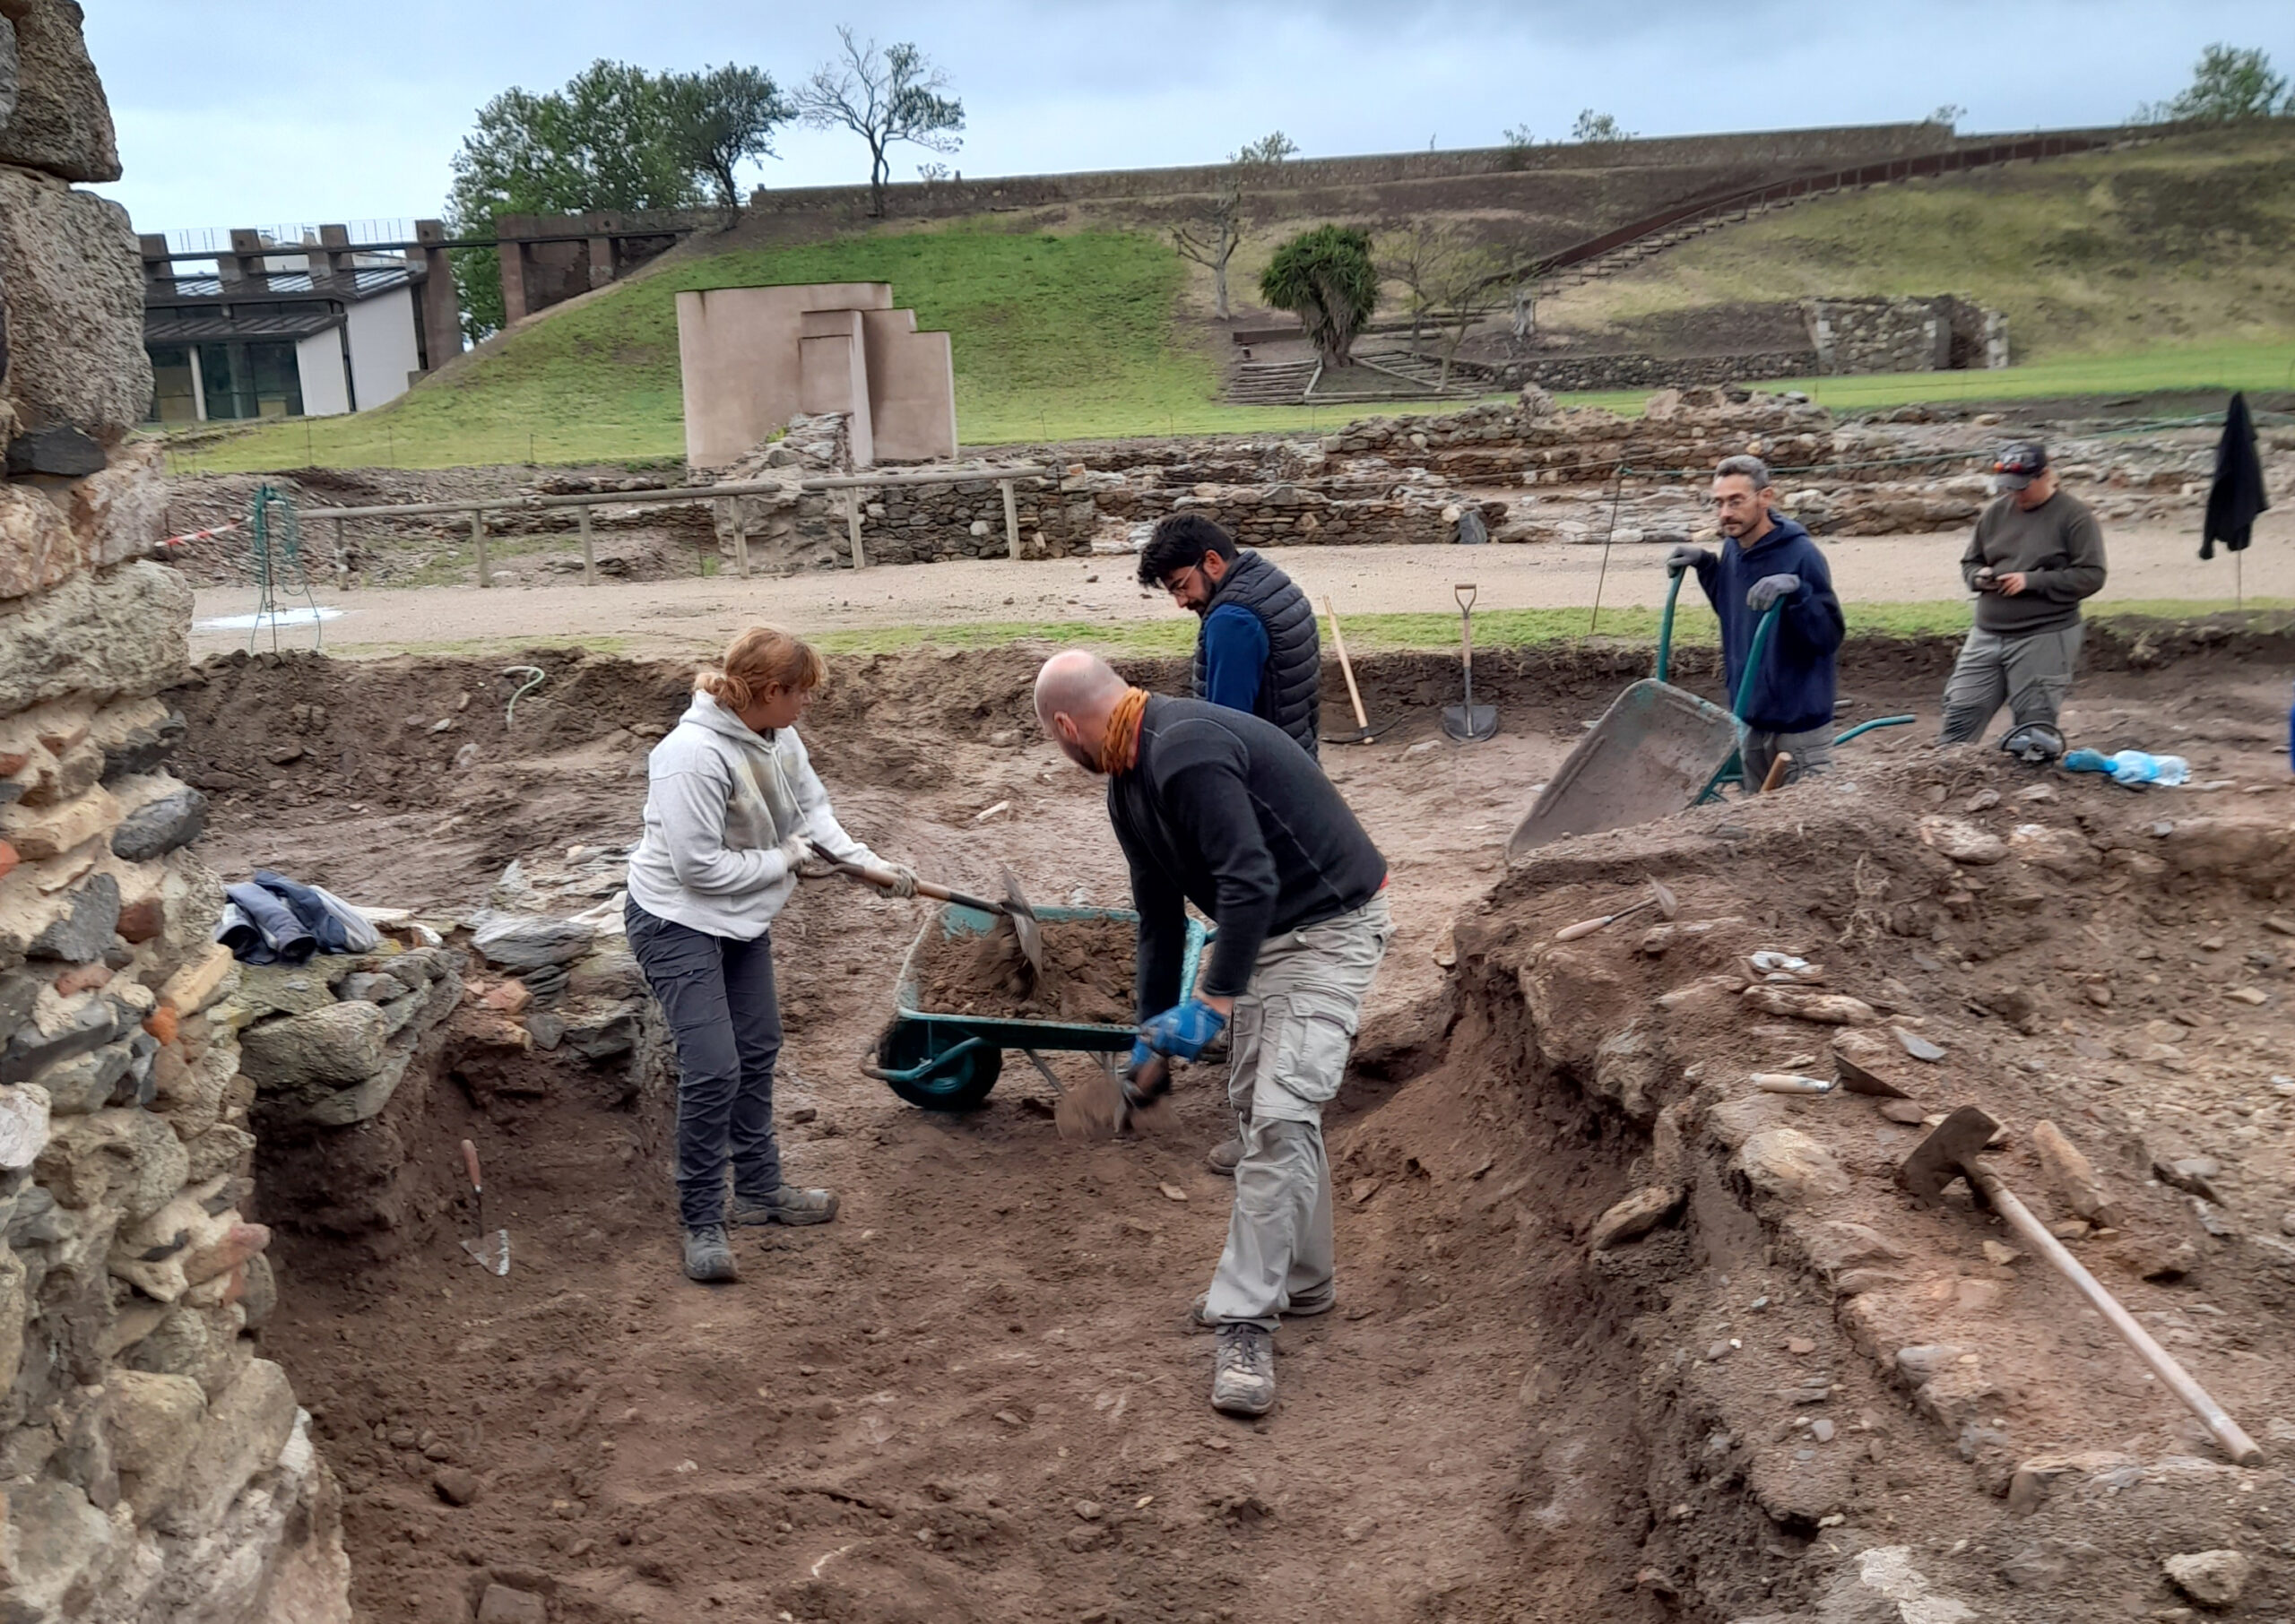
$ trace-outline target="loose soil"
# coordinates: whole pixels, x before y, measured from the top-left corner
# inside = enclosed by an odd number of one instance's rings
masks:
[[[1108,1025],[1131,1024],[1137,926],[1122,920],[1046,920],[1040,923],[1042,972],[1029,963],[1011,922],[1001,920],[983,933],[942,936],[929,941],[919,963],[920,1007],[934,1013]]]
[[[1412,719],[1370,747],[1327,749],[1327,768],[1390,859],[1398,929],[1328,1129],[1338,1214],[1340,1310],[1278,1333],[1279,1407],[1251,1424],[1208,1410],[1210,1341],[1184,1328],[1223,1240],[1231,1188],[1199,1161],[1227,1125],[1217,1075],[1182,1071],[1173,1134],[1080,1145],[1056,1137],[1042,1079],[1009,1070],[983,1110],[957,1118],[910,1110],[856,1069],[925,908],[835,882],[806,886],[775,931],[788,1038],[776,1102],[791,1176],[841,1192],[836,1225],[740,1235],[743,1283],[712,1291],[678,1275],[661,1091],[568,1060],[489,1078],[444,1067],[396,1154],[418,1186],[390,1257],[349,1248],[289,1205],[276,1208],[283,1300],[264,1346],[290,1369],[345,1490],[360,1619],[378,1624],[459,1617],[489,1578],[544,1594],[556,1620],[1051,1619],[1540,1621],[1849,1619],[1861,1568],[1892,1551],[1979,1618],[2061,1621],[2178,1616],[2162,1556],[2230,1547],[2254,1560],[2241,1616],[2289,1611],[2295,1502],[2280,1471],[2235,1472],[2079,1301],[1958,1195],[1923,1206],[1889,1179],[1915,1135],[1862,1099],[1752,1095],[1748,1072],[1820,1067],[1832,1029],[1746,1010],[1723,978],[1753,949],[1785,947],[1948,1054],[1905,1085],[1934,1110],[1979,1101],[2009,1126],[2002,1173],[2050,1222],[2063,1222],[2029,1149],[2042,1116],[2086,1149],[2122,1213],[2074,1248],[2276,1456],[2295,1443],[2295,1369],[2281,1356],[2295,1309],[2295,1103],[2290,938],[2267,921],[2295,911],[2282,642],[2204,627],[2097,639],[2066,720],[2075,743],[2177,750],[2213,790],[2143,793],[1927,745],[1950,644],[1852,642],[1843,657],[1848,719],[1910,709],[1921,724],[1848,745],[1832,780],[1549,849],[1510,872],[1499,852],[1535,790],[1646,656],[1590,648],[1477,660],[1503,731],[1474,747],[1442,740],[1431,707],[1454,695],[1455,662],[1396,655],[1363,662],[1370,707]],[[218,661],[176,697],[192,725],[179,764],[215,799],[205,853],[232,877],[257,861],[451,924],[512,858],[635,836],[647,746],[684,704],[685,669],[556,652],[507,730],[492,662]],[[1099,790],[1028,728],[1032,650],[844,661],[806,731],[843,820],[874,848],[976,891],[1009,862],[1032,895],[1118,907],[1127,892]],[[475,1137],[517,1261],[498,1280],[463,1257],[453,1140]],[[1719,1134],[1794,1129],[1839,1173],[1796,1196],[1755,1184]],[[1654,877],[1682,900],[1670,936],[1629,925],[1557,948],[1555,928],[1628,903]],[[1686,1196],[1644,1240],[1589,1254],[1595,1217],[1653,1183]],[[1967,822],[2011,852],[1995,864],[1956,864],[1923,837],[1927,818]],[[1945,1347],[1954,1379],[1918,1386],[1894,1354]],[[480,1474],[476,1503],[451,1507],[430,1486],[444,1464]],[[1176,687],[1177,662],[1134,662],[1135,679]]]

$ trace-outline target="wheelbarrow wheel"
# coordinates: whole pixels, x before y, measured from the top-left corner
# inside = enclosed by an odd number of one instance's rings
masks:
[[[917,1068],[929,1063],[939,1047],[929,1024],[897,1023],[879,1042],[876,1053],[887,1084],[903,1101],[924,1110],[962,1111],[979,1109],[986,1101],[1001,1072],[1002,1050],[983,1044],[949,1056],[946,1062],[917,1074]]]

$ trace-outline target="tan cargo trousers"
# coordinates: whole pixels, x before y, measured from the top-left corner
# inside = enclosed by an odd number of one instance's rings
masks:
[[[1384,891],[1358,911],[1266,941],[1247,990],[1236,1002],[1230,1028],[1229,1095],[1244,1152],[1237,1166],[1229,1236],[1210,1285],[1206,1309],[1215,1322],[1251,1322],[1271,1331],[1286,1307],[1325,1300],[1333,1290],[1335,1260],[1329,1173],[1321,1129],[1321,1111],[1341,1084],[1364,1002],[1393,930]]]

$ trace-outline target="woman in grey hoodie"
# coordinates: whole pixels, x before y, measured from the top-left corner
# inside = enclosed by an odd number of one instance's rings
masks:
[[[794,727],[827,673],[819,653],[778,628],[756,626],[738,635],[719,669],[701,672],[690,707],[651,754],[643,838],[628,862],[627,921],[630,945],[673,1032],[680,1068],[677,1182],[687,1275],[697,1281],[734,1281],[739,1274],[727,1237],[724,1186],[729,1159],[733,1173],[732,1224],[820,1224],[836,1215],[833,1193],[784,1185],[771,1118],[773,1070],[783,1041],[768,931],[817,845],[837,857],[893,871],[896,895],[914,895],[914,871],[881,861],[840,825]]]

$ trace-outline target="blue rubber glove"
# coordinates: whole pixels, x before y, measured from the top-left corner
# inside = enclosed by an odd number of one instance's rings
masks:
[[[1142,1023],[1139,1044],[1156,1053],[1185,1060],[1194,1060],[1226,1026],[1228,1019],[1200,1000],[1193,998]]]
[[[1155,1052],[1144,1038],[1136,1039],[1126,1065],[1127,1075],[1136,1075],[1148,1061]]]
[[[1762,612],[1780,600],[1797,595],[1803,584],[1798,576],[1788,574],[1779,574],[1761,578],[1753,584],[1747,594],[1747,606],[1754,612]]]

